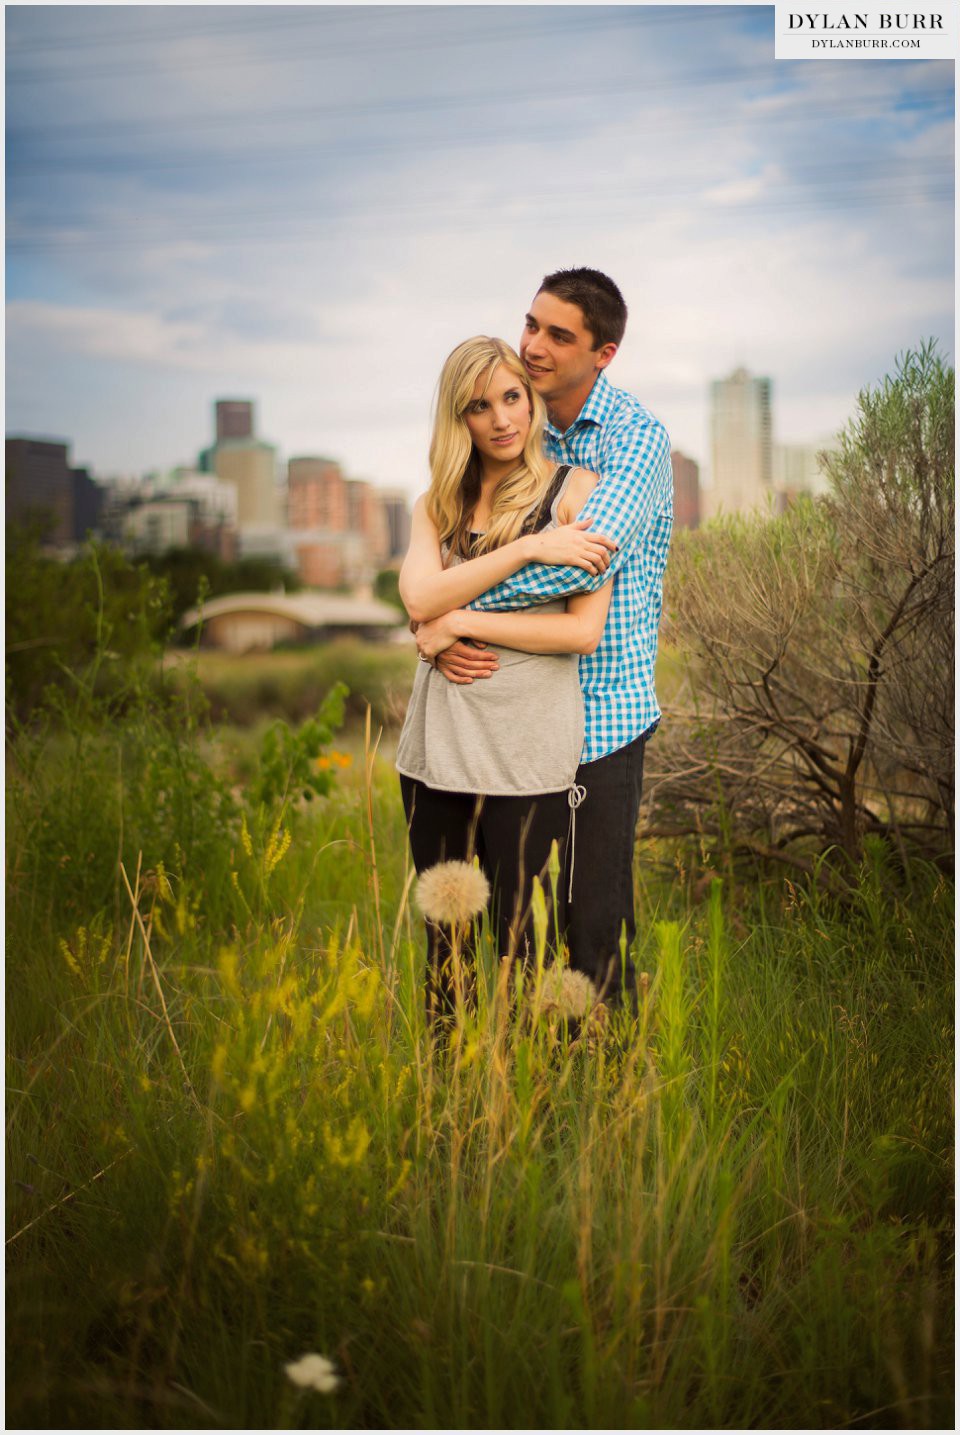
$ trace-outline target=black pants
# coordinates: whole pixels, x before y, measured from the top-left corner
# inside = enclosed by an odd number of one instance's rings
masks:
[[[576,812],[576,825],[573,894],[567,921],[572,966],[588,974],[606,1001],[623,997],[634,1004],[636,1000],[636,977],[629,951],[636,932],[633,887],[633,856],[642,783],[644,750],[650,731],[608,756],[580,765],[576,782],[586,789],[586,797]],[[621,937],[625,928],[626,962],[621,960]]]
[[[569,816],[567,791],[527,797],[497,797],[440,791],[401,774],[400,780],[414,863],[418,874],[439,862],[455,860],[471,861],[476,855],[491,884],[494,930],[499,954],[524,959],[534,951],[530,902],[534,877],[539,877],[544,886],[548,916],[548,943],[555,943],[553,903],[545,871],[554,839],[558,844],[561,866],[557,895],[557,917],[561,934],[566,921],[566,894],[565,861]],[[428,1007],[447,1014],[453,1009],[449,932],[428,920]]]

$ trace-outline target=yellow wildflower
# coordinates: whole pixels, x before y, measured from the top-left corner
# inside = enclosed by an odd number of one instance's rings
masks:
[[[291,831],[283,829],[278,826],[271,836],[264,859],[265,870],[268,875],[274,870],[289,849],[292,839]]]

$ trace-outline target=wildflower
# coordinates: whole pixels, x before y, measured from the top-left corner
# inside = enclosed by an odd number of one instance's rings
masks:
[[[347,1167],[361,1164],[370,1142],[370,1134],[359,1116],[352,1118],[343,1137],[336,1134],[328,1123],[324,1123],[323,1133],[325,1149],[329,1160],[336,1165]]]
[[[564,966],[554,965],[545,972],[542,993],[542,1010],[546,1013],[555,1013],[566,1018],[581,1018],[598,1004],[598,994],[593,983],[586,974]]]
[[[156,881],[158,894],[161,900],[168,903],[172,903],[174,899],[172,888],[163,863],[161,862],[157,864],[156,875]]]
[[[302,1356],[298,1361],[287,1363],[285,1369],[287,1376],[294,1384],[306,1389],[312,1389],[325,1394],[333,1394],[342,1383],[334,1365],[327,1357],[314,1353],[309,1353]]]
[[[490,896],[489,882],[478,866],[462,861],[449,861],[434,865],[423,873],[418,881],[416,894],[417,906],[430,921],[457,926],[467,922],[485,908]]]
[[[274,870],[289,849],[292,839],[292,833],[278,824],[272,833],[268,844],[264,859],[265,872],[268,876]]]

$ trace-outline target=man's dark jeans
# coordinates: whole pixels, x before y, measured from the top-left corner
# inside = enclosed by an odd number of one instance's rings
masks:
[[[635,934],[633,883],[633,855],[642,785],[644,750],[652,729],[617,751],[594,761],[580,764],[576,781],[586,789],[586,797],[576,812],[575,851],[572,903],[568,909],[568,930],[572,966],[589,975],[606,1002],[622,999],[636,1006],[636,977],[629,950]],[[625,926],[626,956],[622,959],[622,933]]]

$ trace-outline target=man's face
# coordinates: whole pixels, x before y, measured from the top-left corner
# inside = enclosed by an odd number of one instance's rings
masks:
[[[519,351],[532,385],[550,407],[566,408],[579,399],[581,407],[589,394],[598,372],[608,364],[616,352],[616,345],[610,343],[595,349],[593,335],[586,325],[579,305],[565,301],[548,292],[541,291],[536,296],[527,315],[519,346]]]

